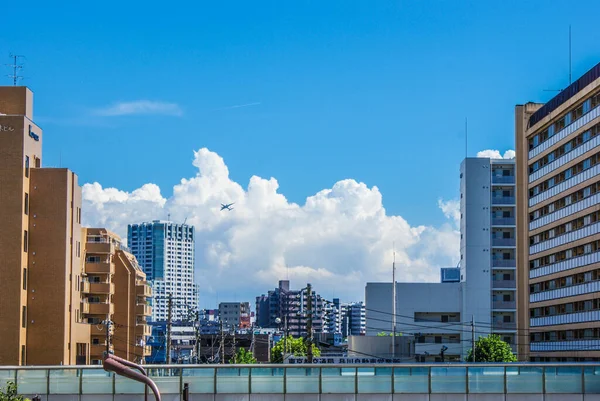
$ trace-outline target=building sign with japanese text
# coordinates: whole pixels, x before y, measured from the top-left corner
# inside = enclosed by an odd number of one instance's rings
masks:
[[[353,357],[313,357],[313,364],[383,364],[400,363],[405,362],[400,358],[375,358]],[[288,364],[309,364],[308,359],[304,357],[292,357],[288,359]]]

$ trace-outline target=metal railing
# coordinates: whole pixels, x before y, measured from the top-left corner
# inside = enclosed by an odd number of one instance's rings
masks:
[[[516,322],[505,322],[499,321],[501,322],[495,322],[493,323],[493,327],[494,329],[505,330],[516,330]]]
[[[492,288],[516,288],[516,281],[514,280],[492,280]]]
[[[494,301],[492,307],[493,305],[493,309],[516,309],[516,302],[514,301]]]
[[[512,247],[516,246],[516,239],[514,238],[492,238],[492,246],[505,246]]]
[[[423,364],[376,364],[278,365],[274,364],[256,365],[143,365],[149,377],[157,386],[164,399],[178,399],[186,386],[191,394],[324,394],[397,394],[564,394],[555,399],[574,399],[571,395],[600,394],[600,363],[588,363],[535,364],[531,363],[485,364],[450,363]],[[113,400],[115,395],[139,399],[144,393],[145,385],[103,370],[101,366],[52,366],[18,367],[3,366],[0,370],[0,388],[8,381],[16,382],[19,394],[27,396],[38,394],[53,399],[76,399],[83,394],[93,394],[95,400]]]
[[[514,184],[515,182],[515,176],[500,176],[492,175],[492,183],[495,184]]]
[[[515,204],[515,197],[496,197],[492,196],[492,204],[495,205],[511,205]]]
[[[516,267],[516,260],[514,259],[493,259],[492,262],[492,266],[495,267]]]
[[[502,218],[498,218],[492,217],[492,225],[503,226],[512,226],[516,225],[516,221],[514,217]]]

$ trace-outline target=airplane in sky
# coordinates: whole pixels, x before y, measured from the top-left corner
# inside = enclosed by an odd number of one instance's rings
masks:
[[[231,207],[235,202],[228,204],[221,204],[221,208],[220,210],[222,211],[226,209],[230,211],[234,209]]]

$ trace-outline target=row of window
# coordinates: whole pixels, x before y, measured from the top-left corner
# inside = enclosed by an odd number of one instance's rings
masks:
[[[565,113],[552,124],[541,132],[533,136],[529,140],[529,150],[533,149],[546,141],[568,125],[580,118],[600,104],[600,93],[587,99],[582,103],[573,109]]]
[[[530,222],[538,219],[570,205],[580,201],[597,193],[600,192],[600,180],[580,190],[566,196],[553,202],[530,213],[529,218]]]
[[[600,241],[593,241],[593,242],[577,246],[549,255],[544,256],[530,261],[530,270],[536,269],[544,266],[570,259],[574,258],[600,250]]]
[[[596,310],[600,310],[600,299],[594,299],[583,301],[573,302],[550,306],[534,308],[530,308],[530,317],[533,318],[561,315]]]
[[[600,124],[597,124],[585,132],[578,135],[574,138],[553,151],[547,154],[540,159],[529,166],[529,174],[533,173],[567,153],[573,150],[600,134]]]
[[[560,341],[568,341],[583,340],[600,339],[600,328],[587,328],[589,329],[566,330],[553,331],[534,333],[530,333],[530,341],[533,342]]]
[[[533,294],[568,287],[598,280],[600,276],[600,268],[595,270],[571,275],[550,280],[530,285],[530,294]]]
[[[598,152],[588,158],[565,170],[529,189],[529,199],[555,186],[592,167],[599,163],[600,163],[600,152]]]
[[[581,228],[595,223],[600,220],[600,211],[597,211],[573,220],[563,224],[530,237],[530,245],[533,245],[543,241],[545,241],[561,235]]]

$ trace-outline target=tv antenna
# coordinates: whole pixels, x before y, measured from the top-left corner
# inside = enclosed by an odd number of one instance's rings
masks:
[[[572,38],[571,31],[571,25],[569,25],[569,85],[571,85],[572,81],[572,43],[571,36]]]
[[[19,79],[23,79],[24,77],[20,75],[18,75],[18,71],[23,69],[23,65],[19,63],[19,59],[22,59],[26,57],[22,55],[15,55],[11,53],[9,56],[12,60],[12,64],[5,64],[8,66],[12,68],[12,76],[11,74],[7,75],[9,77],[13,79],[13,86],[17,86],[17,83]]]

